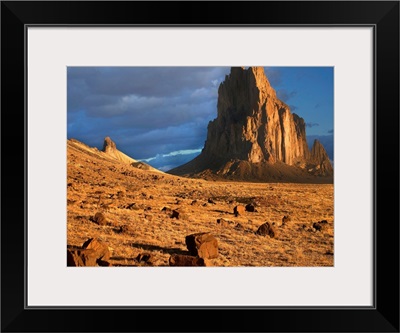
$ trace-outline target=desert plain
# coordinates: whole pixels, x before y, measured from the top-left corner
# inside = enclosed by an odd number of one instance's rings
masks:
[[[177,176],[162,172],[135,167],[112,158],[103,152],[75,140],[67,140],[67,248],[78,248],[89,239],[96,239],[107,245],[110,253],[108,263],[111,267],[126,266],[168,266],[171,255],[189,255],[185,240],[186,235],[205,232],[212,235],[218,241],[218,257],[207,260],[207,266],[232,267],[246,266],[277,267],[287,266],[306,267],[334,266],[334,184],[271,183],[236,181],[225,181],[214,179],[195,179]],[[274,231],[273,237],[258,235],[255,231],[267,221]],[[245,211],[234,215],[234,207],[247,205],[254,207],[254,211]],[[95,217],[102,216],[101,221]]]

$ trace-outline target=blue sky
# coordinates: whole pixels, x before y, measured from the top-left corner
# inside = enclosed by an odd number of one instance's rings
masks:
[[[217,108],[218,86],[230,71],[230,67],[67,67],[67,136],[81,141],[92,147],[102,148],[104,138],[109,135],[116,144],[118,149],[135,159],[145,161],[155,167],[165,171],[189,161],[200,153],[206,139],[208,122],[217,117]],[[304,118],[307,125],[306,132],[309,144],[317,137],[324,145],[333,161],[333,67],[265,67],[266,74],[272,86],[277,92],[278,97],[291,107],[291,111]]]

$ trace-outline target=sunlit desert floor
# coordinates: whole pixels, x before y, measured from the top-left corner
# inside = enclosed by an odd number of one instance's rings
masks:
[[[303,184],[226,182],[184,178],[167,174],[137,169],[103,157],[100,152],[92,151],[76,144],[68,143],[67,154],[67,246],[80,246],[90,238],[98,238],[107,245],[111,253],[110,262],[112,266],[168,266],[171,254],[188,254],[184,238],[191,233],[209,232],[218,240],[218,257],[208,261],[212,266],[334,266],[334,193],[332,184],[323,185]],[[276,231],[275,237],[255,235],[259,225],[269,221]],[[253,203],[257,211],[234,216],[233,210],[235,206]],[[92,220],[97,211],[103,213],[106,218],[106,224],[101,226]],[[171,214],[163,211],[164,207],[179,210],[179,218],[170,218]],[[150,254],[149,261],[141,261],[137,259],[140,254]],[[314,228],[314,222],[327,221],[321,224],[321,231]],[[290,220],[281,225],[283,216],[289,216]]]

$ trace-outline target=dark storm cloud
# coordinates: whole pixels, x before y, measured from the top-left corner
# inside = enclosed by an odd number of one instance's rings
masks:
[[[203,147],[207,131],[208,120],[195,118],[179,125],[175,126],[159,124],[159,128],[146,126],[122,126],[123,119],[102,119],[94,121],[90,121],[80,112],[80,116],[73,120],[69,120],[72,124],[75,120],[77,124],[75,127],[77,134],[72,136],[77,139],[84,142],[90,146],[94,146],[101,149],[104,137],[109,136],[117,144],[117,148],[123,152],[136,159],[146,159],[154,156],[158,154],[164,154],[177,150],[198,149]]]
[[[116,142],[118,149],[137,159],[147,158],[177,150],[194,149],[203,148],[208,122],[216,117],[217,111],[217,93],[219,85],[231,68],[192,67],[68,67],[68,138],[72,137],[82,141],[91,146],[101,147],[105,136],[109,136]]]
[[[130,150],[133,158],[138,159],[146,159],[151,158],[159,154],[167,154],[171,152],[183,150],[198,149],[203,148],[206,135],[206,126],[199,126],[193,123],[189,123],[178,127],[169,127],[152,130],[135,135],[134,133],[128,133],[123,136],[118,136],[118,132],[116,135],[119,143],[118,148],[121,150],[126,149]],[[145,145],[145,149],[143,149],[143,145]]]
[[[71,90],[69,93],[73,93],[76,89],[83,90],[87,94],[99,96],[99,95],[116,96],[134,95],[152,97],[164,97],[174,95],[178,95],[183,92],[192,92],[199,88],[213,85],[212,81],[224,79],[225,74],[229,72],[229,68],[195,67],[91,67],[68,67],[68,77]],[[76,96],[71,95],[71,99],[74,100]]]
[[[319,126],[319,124],[317,123],[308,122],[310,123],[306,123],[306,126],[311,128],[317,126]]]
[[[109,135],[119,150],[138,160],[149,160],[155,166],[165,170],[186,162],[196,155],[203,147],[206,139],[208,122],[217,117],[217,101],[218,87],[230,71],[230,67],[67,67],[67,138],[75,138],[93,147],[102,148],[104,138]],[[310,117],[305,117],[310,108],[305,106],[304,90],[313,91],[322,85],[313,82],[300,86],[288,73],[296,69],[274,68],[266,67],[266,74],[272,86],[276,90],[278,97],[285,102],[289,101],[296,105],[289,105],[292,111],[300,109],[306,115],[300,114],[311,126],[316,126],[311,112]],[[316,134],[326,133],[332,125],[326,128],[321,124],[319,133],[315,133],[317,128],[309,129]],[[307,98],[307,104],[316,105],[319,101],[314,99],[310,103]]]

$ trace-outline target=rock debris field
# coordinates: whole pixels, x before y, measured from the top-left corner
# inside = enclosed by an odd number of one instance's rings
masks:
[[[215,266],[227,267],[248,266],[297,266],[334,266],[334,193],[332,184],[260,183],[192,179],[132,166],[109,156],[103,152],[74,140],[67,140],[67,266],[101,266],[105,267],[126,266]]]

